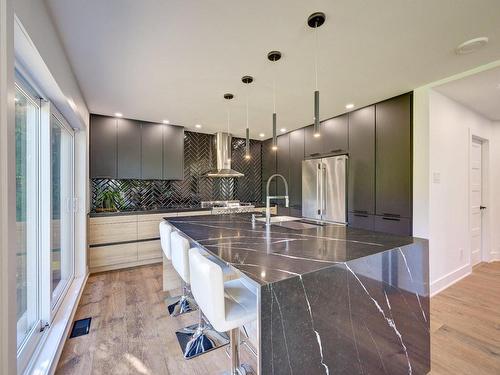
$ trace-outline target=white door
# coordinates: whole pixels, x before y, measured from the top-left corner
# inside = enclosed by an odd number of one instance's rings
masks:
[[[482,207],[482,146],[481,141],[473,139],[470,156],[470,216],[471,250],[471,262],[473,266],[482,261],[482,215],[481,211]]]

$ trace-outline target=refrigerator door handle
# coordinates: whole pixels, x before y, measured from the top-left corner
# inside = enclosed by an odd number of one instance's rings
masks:
[[[321,187],[320,168],[319,170],[320,164],[318,164],[316,170],[316,206],[317,210],[316,215],[320,216],[321,214],[321,207],[320,203],[321,195]]]
[[[326,166],[323,162],[322,165],[322,179],[321,177],[322,183],[322,215],[324,215],[326,211],[326,200],[327,172]]]

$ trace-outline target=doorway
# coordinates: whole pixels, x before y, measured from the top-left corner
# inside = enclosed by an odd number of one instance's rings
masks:
[[[484,178],[483,157],[483,140],[476,138],[472,138],[470,156],[470,213],[470,234],[471,256],[471,265],[475,266],[483,260],[483,226],[484,222],[483,217],[483,212],[486,208],[483,204],[483,182]]]

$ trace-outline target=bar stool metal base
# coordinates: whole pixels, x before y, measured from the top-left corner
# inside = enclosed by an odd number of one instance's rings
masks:
[[[196,311],[198,307],[195,301],[192,297],[185,295],[167,298],[166,302],[168,311],[171,316],[175,317],[189,312]]]
[[[230,351],[231,367],[231,371],[226,371],[221,375],[252,375],[256,373],[253,370],[250,365],[240,363],[240,334],[240,327],[230,330]]]
[[[199,323],[186,327],[176,332],[177,338],[185,359],[190,359],[210,351],[224,346],[229,344],[229,338],[226,333],[222,333],[215,330],[209,323],[205,322],[200,309],[200,319]]]

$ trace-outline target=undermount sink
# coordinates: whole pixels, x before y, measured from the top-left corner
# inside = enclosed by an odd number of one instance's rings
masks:
[[[274,224],[277,223],[287,222],[294,221],[298,221],[302,220],[301,218],[288,216],[273,216],[270,218],[270,222]],[[264,217],[260,218],[256,218],[256,221],[266,222],[266,218]]]
[[[274,216],[270,218],[270,220],[272,225],[278,226],[294,230],[299,230],[315,228],[322,225],[317,223],[304,221],[304,219],[296,217],[286,216]],[[261,218],[257,218],[256,220],[262,222],[266,222],[266,218],[265,217]]]

